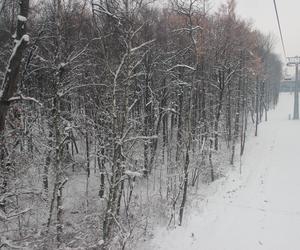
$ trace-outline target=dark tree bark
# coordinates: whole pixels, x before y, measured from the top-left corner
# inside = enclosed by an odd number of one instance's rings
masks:
[[[0,95],[0,134],[2,134],[5,128],[5,122],[10,102],[9,99],[13,97],[17,90],[18,79],[20,68],[21,63],[25,49],[29,41],[29,37],[26,33],[26,25],[29,9],[29,0],[21,0],[19,2],[20,8],[19,17],[25,17],[23,18],[18,18],[17,25],[15,44],[12,54],[9,60],[7,68],[1,88]]]
[[[6,162],[5,161],[6,154],[5,149],[5,135],[4,135],[6,119],[10,103],[10,98],[14,97],[17,91],[18,80],[20,68],[24,52],[27,45],[29,41],[29,37],[26,33],[27,29],[26,30],[27,25],[26,25],[29,9],[29,0],[19,0],[20,9],[17,23],[16,36],[14,43],[14,48],[10,57],[4,77],[0,90],[0,170],[3,174],[3,180],[1,193],[6,193],[8,184],[8,172],[9,170]],[[5,210],[5,200],[1,206]]]

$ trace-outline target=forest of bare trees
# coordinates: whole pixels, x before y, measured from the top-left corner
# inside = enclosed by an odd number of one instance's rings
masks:
[[[236,16],[234,0],[226,2],[216,11],[212,11],[209,0],[171,0],[163,7],[151,0],[48,0],[42,1],[16,0],[0,0],[0,241],[0,249],[135,249],[138,242],[151,238],[152,229],[159,224],[170,228],[184,224],[186,210],[198,189],[227,174],[225,166],[240,167],[239,160],[243,154],[249,132],[259,136],[259,122],[268,119],[268,111],[277,104],[282,63],[272,49],[272,38],[254,29],[250,23]]]

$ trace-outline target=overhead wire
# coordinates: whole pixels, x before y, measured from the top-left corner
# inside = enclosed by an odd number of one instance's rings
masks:
[[[275,10],[276,14],[277,22],[279,30],[281,41],[282,46],[285,58],[285,60],[287,60],[287,56],[285,44],[284,42],[282,30],[280,20],[277,6],[276,1],[277,0],[273,0]]]

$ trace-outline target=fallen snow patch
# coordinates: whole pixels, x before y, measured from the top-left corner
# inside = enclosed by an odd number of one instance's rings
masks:
[[[18,15],[18,20],[22,22],[26,22],[27,20],[27,18],[21,15]]]

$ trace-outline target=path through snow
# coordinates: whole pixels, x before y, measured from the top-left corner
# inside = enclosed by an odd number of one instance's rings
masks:
[[[249,138],[245,155],[242,161],[243,175],[239,175],[237,170],[219,186],[219,191],[209,198],[203,212],[194,211],[189,217],[186,225],[169,232],[165,230],[156,231],[155,237],[151,242],[150,249],[173,250],[254,250],[258,249],[271,250],[300,250],[300,121],[288,120],[288,116],[291,112],[293,105],[293,96],[289,94],[281,94],[278,108],[270,113],[269,121],[261,124],[259,128],[259,138]]]

